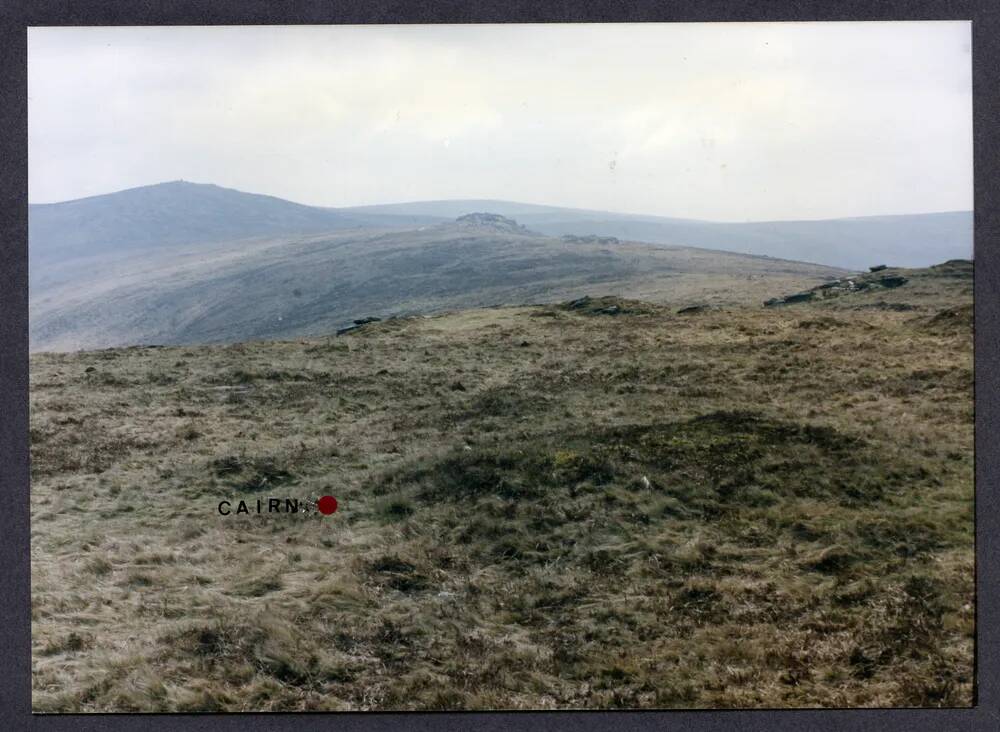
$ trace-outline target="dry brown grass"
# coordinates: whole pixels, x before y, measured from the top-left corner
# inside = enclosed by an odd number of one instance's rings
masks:
[[[479,310],[374,324],[345,337],[218,347],[140,348],[32,357],[33,687],[35,711],[870,706],[969,705],[973,684],[972,357],[968,278],[928,276],[896,290],[786,308],[728,307],[684,316],[657,305],[626,315],[588,314],[552,307]],[[218,515],[221,498],[314,497],[330,492],[341,500],[338,514]]]

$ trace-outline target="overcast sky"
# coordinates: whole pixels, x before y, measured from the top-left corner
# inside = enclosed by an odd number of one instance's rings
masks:
[[[970,25],[963,22],[901,23],[673,24],[158,28],[38,28],[29,30],[29,199],[47,203],[175,179],[210,183],[326,206],[455,198],[487,198],[660,215],[735,221],[870,215],[972,209]]]

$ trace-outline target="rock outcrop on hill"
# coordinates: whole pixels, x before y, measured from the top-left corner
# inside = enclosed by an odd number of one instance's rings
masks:
[[[805,291],[782,297],[771,298],[763,303],[767,307],[772,307],[840,296],[845,294],[875,289],[893,289],[908,283],[908,278],[900,274],[881,274],[887,269],[882,265],[872,268],[869,274],[832,280]]]
[[[497,232],[527,235],[540,235],[531,231],[513,219],[496,214],[483,212],[477,212],[461,216],[456,219],[457,224],[489,229]]]
[[[583,243],[600,244],[615,245],[621,243],[617,237],[609,236],[585,235],[581,236],[577,235],[562,235],[560,240],[570,243]]]

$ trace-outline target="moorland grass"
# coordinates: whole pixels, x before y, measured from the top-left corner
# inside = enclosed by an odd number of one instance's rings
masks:
[[[545,306],[474,310],[367,325],[344,337],[206,347],[137,348],[33,356],[31,368],[33,705],[36,711],[947,706],[972,703],[974,634],[971,267],[909,272],[907,285],[779,308],[733,306],[683,313],[658,305],[601,301],[596,309]],[[337,514],[218,515],[218,501],[272,496],[311,499],[330,493],[341,503]]]

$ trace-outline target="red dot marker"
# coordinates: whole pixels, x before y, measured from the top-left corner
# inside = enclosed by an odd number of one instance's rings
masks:
[[[327,495],[320,498],[317,502],[317,507],[320,512],[325,515],[333,514],[338,509],[338,503],[335,497]]]

